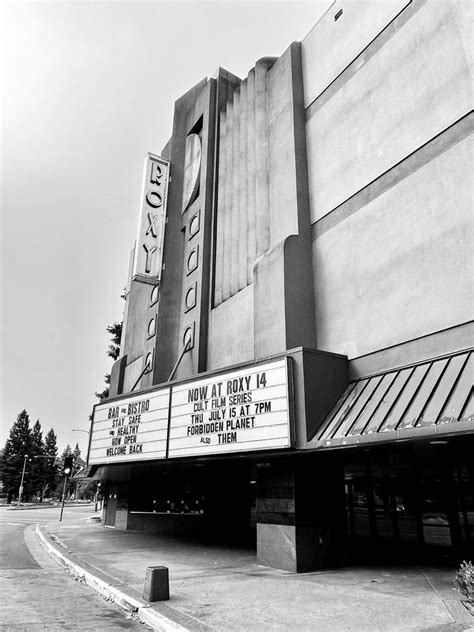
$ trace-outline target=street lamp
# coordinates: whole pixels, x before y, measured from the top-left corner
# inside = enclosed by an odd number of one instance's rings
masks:
[[[24,455],[24,460],[22,474],[21,479],[18,496],[17,506],[19,506],[20,505],[23,492],[23,485],[26,467],[26,465],[28,458],[28,454]]]

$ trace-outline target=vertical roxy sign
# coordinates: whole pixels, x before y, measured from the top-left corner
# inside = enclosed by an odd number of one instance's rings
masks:
[[[169,162],[156,155],[150,153],[146,155],[145,164],[141,208],[132,278],[137,281],[152,284],[158,283],[161,278],[162,261],[169,177]]]
[[[173,387],[171,409],[169,453],[170,458],[291,447],[288,360],[284,358],[278,361],[249,367]]]

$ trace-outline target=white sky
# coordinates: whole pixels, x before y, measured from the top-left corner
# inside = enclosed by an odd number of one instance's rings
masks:
[[[122,319],[123,301],[119,298],[126,281],[129,254],[135,236],[144,156],[149,151],[159,154],[171,135],[174,101],[201,79],[213,75],[219,65],[244,78],[259,57],[281,54],[293,40],[301,40],[331,3],[329,0],[306,2],[3,2],[0,15],[1,155],[0,171],[1,245],[1,409],[0,448],[4,443],[19,411],[26,407],[32,424],[39,418],[45,434],[52,426],[58,435],[58,450],[78,442],[85,457],[88,437],[72,428],[89,429],[88,416],[112,362],[105,354],[110,340],[105,326]]]

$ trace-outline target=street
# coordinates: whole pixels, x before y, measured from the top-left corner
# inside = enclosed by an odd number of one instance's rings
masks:
[[[130,618],[127,613],[115,605],[107,602],[88,587],[72,579],[44,550],[34,532],[37,523],[59,521],[60,507],[18,510],[0,507],[0,585],[2,593],[3,614],[0,623],[0,630],[17,631],[53,631],[76,630],[86,631],[105,630],[145,630],[146,626]],[[93,506],[65,507],[63,518],[63,527],[68,529],[68,521],[87,520],[93,513]]]

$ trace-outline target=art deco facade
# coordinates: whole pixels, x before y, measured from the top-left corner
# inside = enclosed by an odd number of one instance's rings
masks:
[[[474,542],[472,255],[472,10],[469,2],[394,1],[390,2],[336,2],[303,40],[290,45],[280,58],[261,58],[243,79],[221,68],[212,79],[203,79],[176,102],[172,137],[159,156],[147,156],[139,230],[130,265],[121,356],[113,368],[110,397],[95,408],[89,452],[90,473],[108,484],[105,523],[120,528],[199,534],[205,537],[254,542],[260,564],[300,571],[385,553],[462,555]]]

